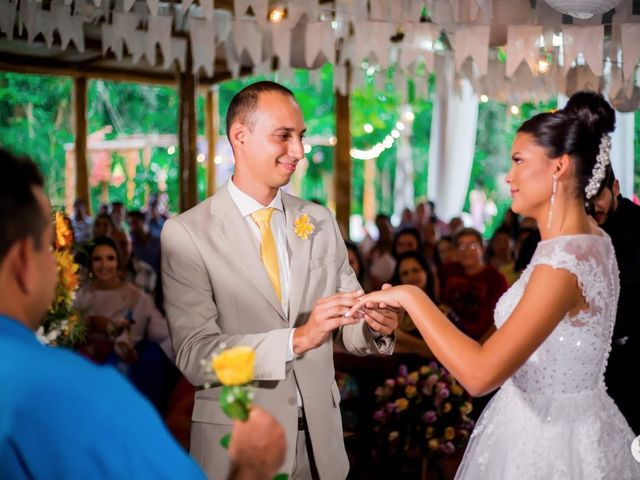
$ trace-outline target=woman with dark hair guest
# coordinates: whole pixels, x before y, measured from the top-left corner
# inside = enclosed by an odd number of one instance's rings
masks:
[[[409,227],[399,230],[394,237],[392,247],[392,254],[397,260],[398,256],[406,252],[414,251],[421,252],[422,248],[422,243],[419,230],[413,227]]]
[[[435,277],[430,266],[419,251],[407,251],[398,256],[395,270],[391,281],[392,285],[413,285],[419,288],[430,298],[435,302]],[[393,356],[398,365],[404,364],[410,369],[426,364],[433,356],[410,317],[406,314],[401,321],[396,331],[396,344]]]
[[[348,257],[349,264],[354,271],[358,280],[358,281],[363,288],[366,281],[366,266],[363,259],[362,255],[357,245],[353,242],[349,241],[344,241],[347,249]]]
[[[119,248],[111,237],[98,237],[94,241],[89,252],[89,284],[80,288],[73,305],[88,316],[89,322],[88,344],[80,351],[98,363],[111,363],[127,375],[134,385],[161,411],[172,388],[177,372],[172,362],[174,356],[170,342],[167,321],[157,309],[152,298],[139,288],[123,279],[125,267]]]

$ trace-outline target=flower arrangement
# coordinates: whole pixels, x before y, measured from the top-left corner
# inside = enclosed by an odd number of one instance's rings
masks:
[[[399,368],[397,377],[388,379],[375,391],[376,399],[379,409],[374,413],[375,431],[386,452],[392,457],[417,458],[431,458],[435,456],[445,456],[465,447],[474,423],[468,416],[472,409],[471,398],[458,382],[439,364],[433,363],[423,366],[417,371],[408,372],[407,367],[403,365]]]
[[[71,347],[84,340],[86,333],[86,325],[82,314],[73,308],[73,301],[79,284],[78,275],[78,265],[74,260],[72,252],[73,234],[61,212],[55,212],[54,216],[55,230],[55,236],[54,255],[56,260],[58,279],[55,289],[55,298],[42,324],[37,333],[42,342],[50,345]]]
[[[204,387],[208,388],[222,385],[219,399],[221,407],[226,416],[234,420],[243,421],[248,420],[254,394],[251,384],[253,377],[255,358],[255,353],[253,349],[247,346],[237,346],[227,349],[223,343],[212,355],[210,359],[202,362],[207,380]],[[230,432],[221,439],[220,443],[224,448],[228,448],[231,438]],[[288,480],[288,475],[279,473],[273,480]]]

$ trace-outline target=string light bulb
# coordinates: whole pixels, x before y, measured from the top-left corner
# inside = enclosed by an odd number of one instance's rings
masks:
[[[276,6],[270,11],[269,16],[269,21],[274,24],[282,22],[286,17],[286,10],[281,6]]]

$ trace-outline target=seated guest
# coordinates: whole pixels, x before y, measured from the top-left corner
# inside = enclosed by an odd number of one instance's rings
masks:
[[[160,238],[151,234],[145,220],[145,216],[139,211],[131,211],[127,213],[127,221],[129,225],[133,247],[133,255],[137,258],[146,262],[159,274],[160,272],[160,265],[161,253]]]
[[[507,282],[503,275],[490,265],[485,264],[484,257],[483,239],[478,231],[472,228],[465,228],[460,231],[454,240],[458,253],[459,262],[443,266],[442,274],[443,283],[441,293],[441,302],[452,308],[459,317],[461,327],[469,336],[482,343],[496,330],[493,321],[493,311],[498,300],[508,287]]]
[[[90,281],[88,286],[81,287],[76,296],[75,306],[92,319],[93,332],[90,332],[90,340],[95,340],[83,351],[99,362],[109,362],[118,366],[132,381],[160,410],[164,407],[177,376],[177,372],[171,361],[174,356],[170,341],[167,321],[157,309],[152,298],[134,285],[122,279],[123,266],[121,256],[113,239],[106,237],[100,237],[95,239],[90,252]],[[114,347],[109,349],[111,339]]]
[[[382,214],[377,214],[375,221],[379,234],[378,241],[368,253],[368,261],[369,269],[368,271],[371,283],[371,289],[376,290],[392,276],[395,265],[395,261],[391,253],[392,247],[393,229],[388,215]]]
[[[156,196],[155,196],[149,200],[149,207],[147,213],[147,224],[150,232],[152,236],[160,237],[161,232],[167,217],[161,209],[160,203]]]
[[[459,262],[444,266],[442,270],[442,277],[441,302],[455,312],[457,320],[457,326],[475,340],[482,344],[495,332],[496,328],[494,323],[493,314],[497,301],[508,288],[507,282],[504,276],[492,266],[485,264],[483,242],[481,234],[473,228],[464,228],[458,232],[454,240],[458,253]],[[476,420],[494,393],[473,399],[473,416]]]
[[[351,267],[356,275],[358,282],[362,287],[365,292],[371,291],[368,287],[367,269],[360,251],[357,245],[350,241],[346,241],[345,244],[347,248],[348,259],[350,267]]]
[[[76,199],[73,206],[74,212],[72,219],[72,226],[75,233],[75,238],[78,243],[82,243],[87,241],[91,238],[92,226],[91,217],[88,215],[86,202],[82,199]]]
[[[448,236],[442,236],[438,241],[436,245],[436,250],[434,254],[434,263],[439,271],[443,265],[456,262],[458,261],[457,249],[454,246],[452,238]]]
[[[93,223],[92,235],[92,239],[99,237],[106,236],[110,237],[116,228],[113,220],[110,215],[106,213],[97,215]]]
[[[157,282],[157,275],[153,268],[147,263],[135,257],[132,251],[132,243],[130,237],[127,235],[121,238],[119,244],[117,245],[122,256],[122,262],[124,266],[123,272],[125,276],[126,281],[138,287],[148,294],[154,295],[156,290]]]
[[[411,251],[416,251],[420,252],[422,249],[422,243],[418,229],[411,227],[407,227],[398,231],[394,236],[392,248],[392,254],[396,260],[400,254]]]
[[[426,293],[429,297],[435,301],[435,278],[429,265],[422,255],[416,251],[409,251],[398,256],[395,270],[391,283],[395,285],[413,285],[418,287]],[[428,362],[424,359],[434,359],[432,354],[409,316],[405,315],[396,330],[396,344],[393,356],[397,359],[398,363],[407,365],[409,369],[416,368]]]
[[[519,275],[515,270],[515,261],[514,242],[507,230],[497,229],[490,241],[488,251],[488,262],[504,275],[509,285],[512,285],[518,279]]]

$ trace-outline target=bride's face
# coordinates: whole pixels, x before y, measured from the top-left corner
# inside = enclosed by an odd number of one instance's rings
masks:
[[[552,188],[554,169],[554,164],[547,156],[544,149],[535,143],[534,137],[525,133],[518,133],[512,147],[512,159],[511,168],[506,177],[506,181],[510,187],[512,199],[512,210],[517,213],[526,216],[536,217],[542,214],[546,213],[552,192]]]

